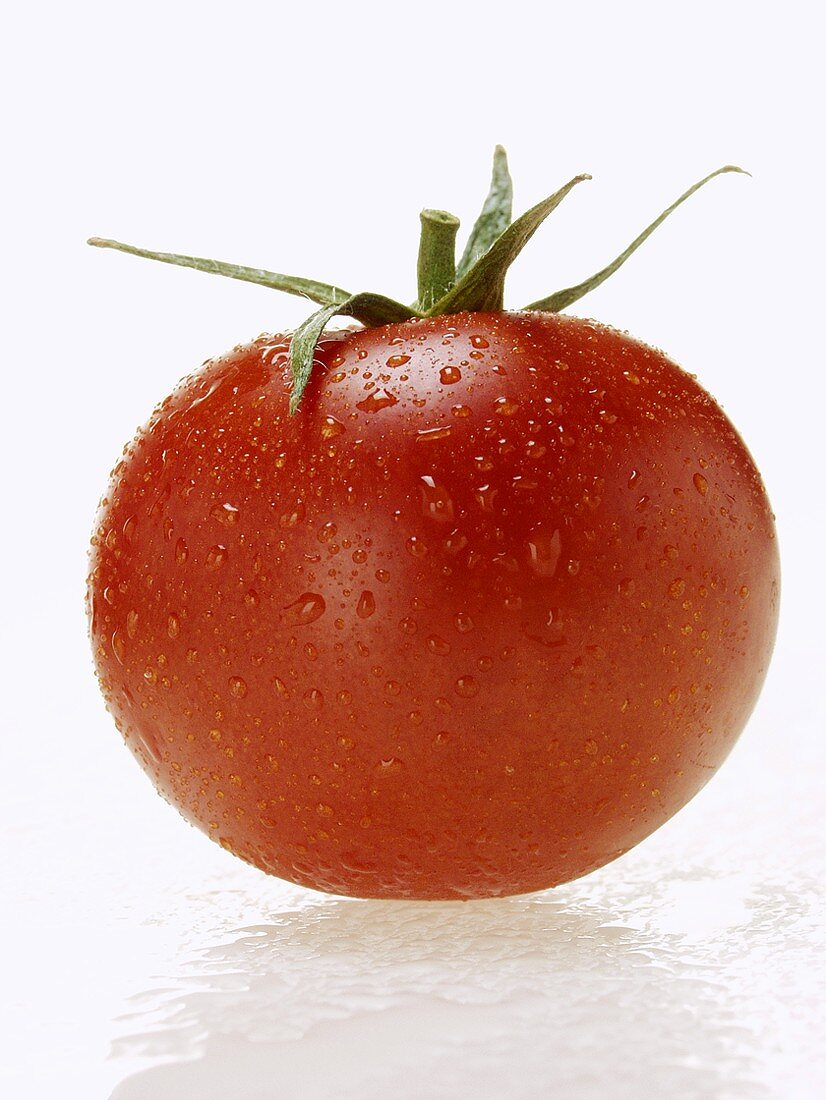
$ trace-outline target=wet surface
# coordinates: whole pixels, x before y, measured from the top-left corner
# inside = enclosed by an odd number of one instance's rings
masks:
[[[14,1095],[112,1096],[115,1100],[312,1097],[631,1097],[654,1096],[758,1098],[822,1096],[826,1070],[822,1053],[824,964],[822,801],[814,756],[790,755],[765,726],[756,729],[711,785],[688,808],[640,847],[592,876],[552,891],[501,900],[425,903],[345,900],[283,884],[237,862],[150,800],[130,822],[123,798],[76,812],[60,839],[31,824],[15,833],[19,853],[39,851],[43,877],[29,881],[19,899],[20,923],[7,925],[9,1014],[4,1026],[15,1055],[6,1065]],[[108,829],[93,829],[89,810],[101,815]]]

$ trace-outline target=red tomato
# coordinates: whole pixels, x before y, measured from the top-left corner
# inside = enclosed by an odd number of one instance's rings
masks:
[[[538,890],[576,878],[616,858],[661,825],[704,785],[729,752],[755,703],[769,660],[776,628],[779,566],[772,515],[756,466],[732,425],[706,392],[663,354],[603,325],[557,314],[475,313],[432,318],[324,338],[299,417],[289,417],[288,337],[263,338],[206,365],[160,406],[115,469],[93,542],[90,594],[92,634],[103,693],[127,742],[164,797],[223,847],[267,872],[317,889],[363,897],[468,898]]]

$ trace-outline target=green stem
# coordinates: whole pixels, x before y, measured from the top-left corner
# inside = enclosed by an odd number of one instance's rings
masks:
[[[417,308],[424,313],[450,290],[454,283],[456,274],[455,255],[456,236],[460,223],[456,217],[444,211],[426,209],[421,212],[421,234],[417,268],[418,284],[418,297]]]

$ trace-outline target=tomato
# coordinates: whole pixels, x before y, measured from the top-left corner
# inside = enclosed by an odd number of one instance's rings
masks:
[[[160,405],[115,469],[93,539],[89,597],[95,658],[107,704],[134,755],[167,800],[223,847],[265,871],[316,889],[364,897],[467,898],[535,891],[587,874],[636,845],[695,795],[725,759],[753,708],[769,662],[776,627],[779,568],[773,518],[756,465],[728,419],[698,383],[661,353],[598,323],[558,314],[495,311],[429,317],[323,337],[298,416],[289,416],[289,336],[262,338],[204,366]]]

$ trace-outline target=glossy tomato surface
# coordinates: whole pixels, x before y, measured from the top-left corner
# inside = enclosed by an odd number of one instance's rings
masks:
[[[677,811],[712,777],[745,724],[765,675],[775,635],[779,571],[773,519],[756,466],[728,419],[695,380],[658,352],[597,323],[552,314],[463,314],[325,337],[301,409],[289,417],[288,337],[262,338],[204,366],[158,408],[117,465],[94,534],[89,592],[92,640],[105,699],[127,742],[164,797],[225,848],[268,872],[317,889],[366,897],[467,898],[538,890],[581,876],[624,853]]]

